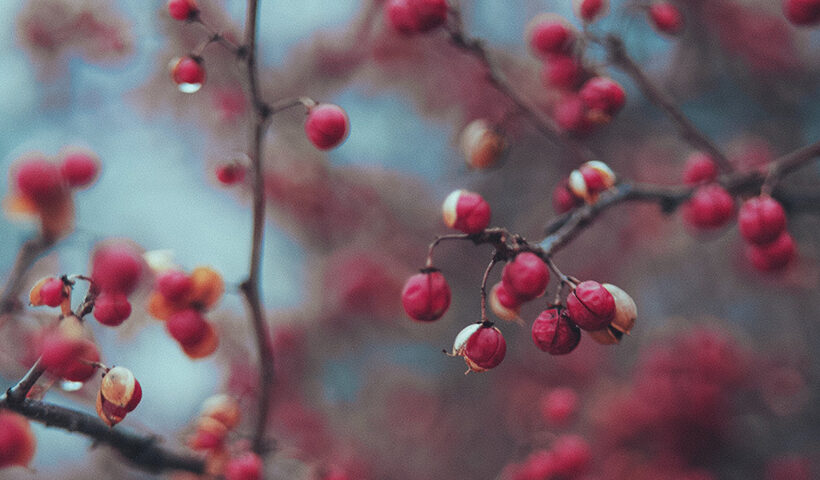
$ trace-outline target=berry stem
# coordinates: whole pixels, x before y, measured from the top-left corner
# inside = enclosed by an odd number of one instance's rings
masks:
[[[483,276],[481,284],[481,302],[480,306],[481,310],[481,322],[488,322],[488,319],[486,311],[487,295],[487,291],[486,286],[488,279],[490,273],[493,268],[500,259],[498,254],[494,252],[493,256],[486,269]]]
[[[48,251],[56,242],[56,239],[46,237],[41,235],[31,238],[24,242],[18,253],[13,266],[7,277],[6,281],[0,294],[0,326],[2,326],[7,315],[19,309],[20,306],[18,296],[22,287],[24,277],[35,261]]]
[[[427,259],[424,267],[429,268],[433,266],[433,253],[435,248],[441,241],[446,240],[458,239],[459,240],[469,239],[471,236],[467,234],[448,234],[439,236],[429,245]]]
[[[208,35],[208,38],[202,46],[203,50],[208,44],[217,42],[233,54],[240,58],[245,55],[245,49],[227,38],[221,33],[202,20],[201,15],[198,14],[190,20],[191,22],[200,25],[205,30]]]

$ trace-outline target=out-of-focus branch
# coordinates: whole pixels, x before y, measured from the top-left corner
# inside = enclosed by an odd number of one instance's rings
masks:
[[[633,79],[649,100],[665,112],[677,126],[685,140],[695,147],[709,153],[724,172],[730,172],[734,170],[728,159],[710,138],[696,127],[675,103],[672,98],[652,81],[638,64],[627,53],[622,39],[614,35],[608,35],[604,41],[610,59],[614,65],[622,70]]]
[[[36,260],[46,252],[54,245],[55,240],[39,235],[24,242],[19,251],[17,257],[13,266],[7,277],[0,295],[0,317],[12,312],[18,307],[18,296],[23,286],[22,279]]]

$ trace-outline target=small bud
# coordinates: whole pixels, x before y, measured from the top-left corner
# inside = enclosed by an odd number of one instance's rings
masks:
[[[506,321],[520,321],[519,315],[521,307],[520,301],[506,290],[501,282],[494,284],[489,295],[489,303],[491,311],[499,318]]]
[[[533,18],[527,25],[525,32],[525,36],[528,45],[532,53],[541,58],[547,58],[549,55],[567,53],[571,50],[577,36],[577,32],[565,18],[559,15],[551,13],[544,13]]]
[[[519,299],[523,302],[529,301],[544,294],[548,285],[550,277],[548,268],[545,262],[535,254],[531,252],[524,252],[517,255],[514,260],[505,265],[502,275],[502,283],[506,291]]]
[[[615,314],[615,300],[611,293],[596,281],[584,281],[578,285],[567,298],[567,312],[571,320],[582,329],[589,331],[601,330],[611,323]]]
[[[683,16],[676,6],[666,1],[661,1],[652,4],[648,11],[650,20],[656,29],[663,33],[674,35],[680,32],[683,28]]]
[[[491,213],[489,205],[479,194],[464,190],[456,190],[449,194],[445,200],[442,208],[444,223],[450,228],[456,229],[468,234],[474,234],[484,231],[489,225]]]
[[[121,325],[131,314],[132,308],[128,299],[124,294],[116,292],[111,293],[104,292],[96,298],[94,305],[93,314],[97,321],[104,325],[114,327]]]
[[[117,407],[123,408],[127,412],[134,410],[142,398],[142,390],[140,385],[130,370],[124,367],[117,366],[110,369],[103,377],[100,389],[100,393],[103,399],[108,402]]]
[[[566,311],[560,307],[556,307],[542,311],[533,323],[532,328],[532,337],[534,342],[539,349],[553,355],[562,355],[567,354],[574,350],[580,342],[581,336],[580,330],[567,318]]]
[[[307,136],[311,143],[317,148],[321,150],[327,150],[337,146],[345,140],[349,132],[349,120],[344,110],[338,106],[333,104],[319,104],[308,109],[307,117],[304,128]]]
[[[709,184],[696,188],[691,197],[683,206],[683,219],[689,225],[697,229],[707,230],[722,227],[733,218],[735,211],[734,199],[724,188],[717,184]]]
[[[688,185],[696,185],[702,183],[707,183],[712,182],[718,177],[718,168],[711,156],[705,153],[696,151],[689,155],[684,166],[683,181]]]
[[[796,247],[793,239],[789,233],[784,230],[778,238],[769,244],[761,245],[749,245],[746,250],[746,256],[757,270],[765,272],[775,272],[783,269],[790,264],[796,255]]]
[[[578,169],[571,172],[568,182],[568,186],[571,193],[576,197],[582,199],[588,203],[594,203],[597,199],[600,193],[614,186],[616,179],[614,172],[605,163],[598,161],[591,161],[583,164]]]
[[[203,66],[201,58],[187,57],[176,58],[171,61],[171,75],[172,79],[177,85],[179,90],[184,93],[194,93],[200,90],[205,79],[205,70]]]
[[[407,315],[414,320],[428,322],[437,320],[447,311],[451,300],[451,292],[445,278],[440,271],[427,271],[414,275],[406,282],[402,292],[402,304]]]
[[[464,129],[461,135],[461,148],[468,166],[475,169],[482,169],[489,168],[495,165],[503,152],[504,148],[504,140],[500,135],[490,128],[486,121],[480,119],[476,119],[469,123]]]
[[[768,196],[759,196],[748,200],[740,207],[738,218],[738,224],[740,232],[744,239],[755,245],[765,245],[776,240],[786,228],[786,216],[783,207],[774,199]]]
[[[25,417],[7,410],[0,409],[0,468],[4,468],[13,466],[28,467],[35,454],[36,444],[36,440],[31,429],[29,422]]]

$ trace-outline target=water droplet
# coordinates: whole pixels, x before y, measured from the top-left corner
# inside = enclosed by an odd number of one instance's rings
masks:
[[[202,86],[202,83],[181,83],[177,85],[180,92],[187,93],[194,93],[200,90]]]
[[[68,392],[72,392],[80,390],[84,386],[84,382],[77,382],[66,380],[61,380],[59,383],[59,388],[64,391]]]

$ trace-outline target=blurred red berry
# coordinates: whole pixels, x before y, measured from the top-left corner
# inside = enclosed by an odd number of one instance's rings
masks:
[[[696,185],[702,183],[714,181],[718,175],[718,168],[711,156],[703,152],[696,152],[689,155],[684,165],[683,180],[687,185]]]
[[[198,7],[195,0],[169,0],[167,4],[167,8],[170,15],[173,18],[181,21],[190,19],[199,12]]]
[[[156,282],[156,288],[158,292],[170,302],[176,302],[185,298],[190,292],[193,287],[193,282],[190,276],[183,272],[178,270],[170,270],[158,275]]]
[[[676,6],[666,1],[661,1],[652,4],[649,8],[649,16],[656,29],[661,32],[674,35],[680,32],[683,27],[683,16]]]
[[[142,273],[142,261],[139,253],[126,244],[113,244],[101,247],[94,254],[92,260],[92,278],[96,288],[104,292],[114,292],[129,294],[136,288]]]
[[[63,178],[57,165],[40,156],[31,156],[23,160],[18,164],[15,173],[15,183],[18,191],[27,199],[38,205],[49,205],[58,201],[63,197],[64,191]]]
[[[233,185],[241,182],[245,179],[246,167],[233,163],[218,165],[215,172],[217,180],[224,185]]]
[[[532,52],[537,56],[547,59],[549,55],[566,53],[570,51],[575,40],[576,36],[576,31],[567,20],[559,15],[553,14],[542,14],[532,19],[529,23],[526,29],[527,42]]]
[[[100,169],[100,165],[99,160],[94,153],[86,150],[76,149],[71,149],[63,154],[60,169],[62,176],[70,187],[77,188],[85,188],[91,185],[95,181]]]
[[[40,289],[40,294],[42,303],[50,307],[58,307],[66,297],[65,286],[62,280],[58,278],[50,278],[44,283]]]
[[[787,231],[783,231],[779,237],[771,243],[763,245],[749,245],[746,250],[747,257],[756,269],[765,272],[773,272],[781,270],[790,264],[796,255],[796,247],[793,239]]]
[[[742,236],[749,242],[758,245],[763,245],[775,241],[786,228],[786,216],[783,207],[774,199],[768,196],[759,196],[748,200],[741,206],[738,216],[738,225]]]
[[[783,0],[783,10],[785,15],[790,22],[796,25],[803,26],[812,26],[820,23],[820,0]]]
[[[263,465],[262,460],[256,454],[248,452],[238,457],[232,458],[225,467],[225,480],[262,480]]]
[[[349,130],[349,121],[347,116],[343,109],[336,105],[330,104],[321,104],[310,108],[307,117],[305,124],[305,131],[310,142],[317,148],[321,150],[327,150],[337,146],[344,141],[348,134]]]
[[[117,292],[107,292],[105,291],[96,298],[94,307],[93,314],[97,321],[104,325],[115,327],[120,325],[130,316],[132,309],[131,305],[125,294]]]
[[[689,199],[683,206],[683,217],[685,222],[696,229],[714,229],[723,226],[733,218],[735,211],[734,199],[724,188],[717,184],[709,184],[697,188]]]
[[[173,338],[183,346],[190,346],[197,345],[205,336],[208,332],[208,324],[204,317],[197,310],[191,309],[187,309],[180,312],[175,313],[167,320],[166,325],[168,331]]]

